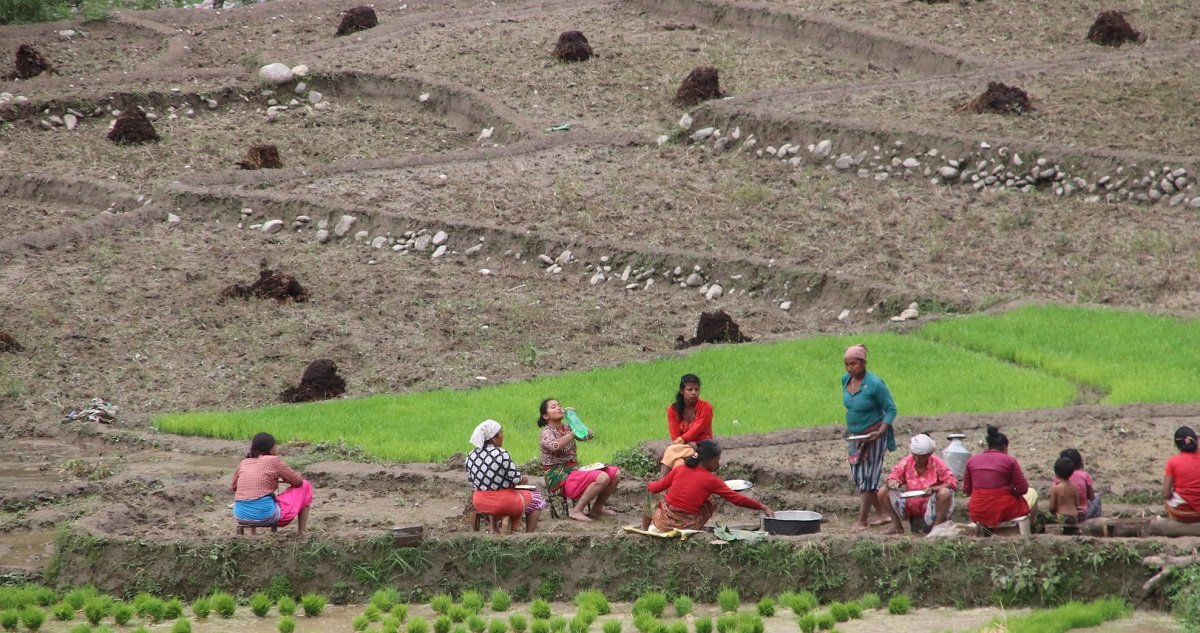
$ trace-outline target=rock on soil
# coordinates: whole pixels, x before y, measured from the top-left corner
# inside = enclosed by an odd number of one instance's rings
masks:
[[[1119,47],[1127,42],[1140,44],[1145,41],[1145,35],[1133,29],[1122,12],[1114,10],[1101,12],[1090,28],[1086,38],[1087,40],[1100,45],[1115,47]]]
[[[965,112],[1011,114],[1022,114],[1034,110],[1028,94],[1022,89],[999,82],[989,82],[987,89],[983,94],[959,105],[955,108],[955,112]]]
[[[291,70],[287,65],[280,63],[271,63],[261,67],[258,74],[261,81],[267,84],[274,85],[283,85],[293,80],[293,74]]]
[[[566,31],[561,33],[555,45],[554,54],[557,59],[566,62],[577,62],[586,61],[594,54],[586,37],[579,31]]]
[[[23,351],[23,348],[16,339],[6,332],[0,332],[0,352],[10,352],[14,353]]]
[[[723,309],[711,312],[703,312],[700,317],[695,336],[690,339],[685,339],[681,336],[677,337],[676,344],[676,349],[682,349],[707,343],[736,343],[749,342],[753,339],[741,333],[740,328]]]
[[[301,284],[293,276],[267,269],[263,269],[258,280],[249,286],[238,284],[232,284],[224,289],[221,296],[223,299],[236,298],[250,298],[255,297],[265,299],[270,298],[282,303],[291,300],[297,302],[303,302],[307,300],[308,294]]]
[[[21,79],[30,79],[44,72],[52,70],[52,66],[33,46],[26,44],[21,44],[17,50],[15,65],[16,70],[15,77]]]
[[[159,140],[159,136],[145,113],[137,108],[129,108],[119,115],[113,127],[106,138],[118,144],[140,144]]]
[[[359,6],[350,9],[345,12],[336,33],[338,37],[373,28],[379,24],[374,9],[368,6]]]
[[[283,167],[277,147],[273,145],[265,144],[252,146],[248,149],[244,158],[240,161],[236,163],[239,167],[246,170],[269,169],[275,169]]]
[[[295,403],[331,399],[339,396],[345,393],[346,383],[344,379],[337,374],[337,367],[334,361],[330,359],[318,359],[311,362],[305,369],[300,384],[296,387],[289,388],[280,393],[279,398],[283,403]]]
[[[719,73],[715,67],[707,66],[693,69],[679,87],[673,101],[676,106],[683,107],[690,107],[710,99],[717,99],[723,96],[719,88]]]

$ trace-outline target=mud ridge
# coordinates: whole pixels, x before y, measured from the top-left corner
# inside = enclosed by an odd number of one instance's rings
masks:
[[[131,192],[116,183],[80,178],[25,174],[0,171],[0,196],[11,199],[52,201],[79,207],[97,209],[95,217],[72,225],[23,234],[7,235],[0,239],[0,255],[11,256],[24,251],[37,251],[57,248],[110,233],[120,226],[145,222],[158,215],[165,218],[165,212],[152,205],[145,205]],[[110,213],[100,213],[106,209],[111,209]]]

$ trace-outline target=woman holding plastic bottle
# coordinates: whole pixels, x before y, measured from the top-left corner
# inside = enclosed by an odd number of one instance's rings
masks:
[[[588,523],[593,517],[617,515],[604,505],[616,489],[620,479],[620,470],[614,466],[604,466],[593,469],[580,469],[576,449],[577,441],[587,441],[592,439],[592,434],[583,430],[581,422],[575,424],[583,434],[580,438],[565,421],[569,412],[557,400],[550,398],[542,401],[539,410],[538,426],[542,428],[539,443],[541,451],[541,463],[544,470],[547,489],[553,494],[561,491],[572,504],[567,513],[570,519]],[[590,503],[591,507],[590,517],[587,510]]]

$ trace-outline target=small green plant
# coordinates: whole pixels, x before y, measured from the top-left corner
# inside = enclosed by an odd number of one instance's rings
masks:
[[[473,590],[467,590],[462,593],[460,597],[460,604],[472,613],[479,613],[482,609],[484,602],[482,595],[478,592]]]
[[[607,620],[603,623],[602,628],[603,633],[622,633],[622,624],[620,620],[614,619]]]
[[[277,609],[280,616],[292,616],[295,614],[297,607],[296,601],[291,596],[285,595],[278,598],[277,603]]]
[[[678,617],[683,617],[691,613],[693,609],[693,603],[690,597],[683,595],[675,597],[673,604],[675,612]]]
[[[385,587],[377,590],[373,593],[369,603],[374,605],[384,612],[390,611],[399,601],[399,593],[394,587]]]
[[[531,604],[529,609],[531,616],[535,619],[545,620],[550,618],[552,614],[551,604],[547,601],[539,598],[534,600]]]
[[[300,603],[305,615],[309,617],[315,617],[320,615],[327,604],[327,600],[324,596],[317,594],[304,594],[301,599]]]
[[[503,619],[497,618],[492,618],[488,624],[488,633],[507,633],[508,629],[508,624]]]
[[[85,619],[94,626],[99,624],[108,614],[109,604],[105,601],[99,598],[90,598],[84,603],[83,610]]]
[[[54,606],[52,611],[56,620],[61,621],[69,621],[74,618],[76,611],[71,605],[65,602],[61,602]]]
[[[45,622],[47,617],[46,612],[32,604],[25,607],[20,613],[20,618],[22,623],[28,631],[35,632],[39,630]]]
[[[548,619],[533,619],[530,629],[531,633],[550,633],[550,627]]]
[[[737,619],[735,615],[727,613],[719,615],[716,622],[716,626],[718,633],[731,633],[735,630],[737,623]]]
[[[740,604],[740,597],[738,593],[735,589],[728,587],[724,587],[718,592],[717,602],[722,612],[736,612]]]
[[[490,606],[493,611],[500,612],[508,610],[511,605],[511,597],[505,590],[498,588],[491,593],[490,600]]]
[[[708,617],[701,617],[694,620],[693,626],[695,633],[712,633],[713,627],[712,619]]]
[[[249,606],[253,614],[258,617],[265,617],[271,609],[272,602],[269,596],[265,593],[260,592],[253,595],[249,601]]]
[[[882,608],[882,602],[879,596],[874,593],[866,593],[858,601],[864,609],[876,610]]]
[[[173,598],[162,603],[161,617],[157,619],[163,620],[176,619],[182,617],[184,611],[184,607],[181,600],[177,598]]]
[[[512,614],[509,619],[509,624],[513,633],[525,633],[528,627],[528,622],[526,618],[519,614]]]
[[[815,620],[817,629],[827,631],[832,630],[836,624],[835,618],[830,613],[821,613],[816,615],[816,619]]]
[[[395,604],[389,613],[394,617],[402,624],[407,619],[409,608],[407,604]]]
[[[70,629],[69,633],[92,633],[92,627],[86,623],[82,623],[75,626]]]
[[[589,606],[578,609],[574,619],[581,621],[588,627],[595,621],[598,615],[595,609]]]
[[[860,619],[863,613],[863,609],[861,605],[858,601],[851,601],[846,603],[845,603],[848,613],[851,619]]]
[[[611,606],[606,595],[602,592],[598,590],[587,590],[577,593],[574,599],[574,603],[578,608],[590,607],[599,615],[607,615],[611,613]]]
[[[807,612],[797,617],[797,623],[798,627],[802,633],[813,633],[817,630],[816,619],[816,615],[811,612]]]
[[[471,633],[482,633],[487,627],[487,623],[485,619],[477,615],[468,616],[467,626]]]
[[[657,618],[661,617],[665,609],[668,602],[666,595],[660,592],[649,592],[640,596],[635,602],[633,606],[633,614],[647,613]]]
[[[613,455],[611,463],[621,469],[623,474],[644,479],[657,479],[659,468],[658,462],[638,446],[617,450]]]
[[[93,587],[88,585],[88,587],[72,590],[63,595],[63,601],[71,606],[74,610],[78,611],[82,609],[86,601],[90,598],[97,597],[99,592]]]
[[[134,608],[138,615],[154,622],[162,621],[166,619],[166,603],[162,600],[153,596],[147,596],[139,602],[135,597]]]
[[[211,595],[209,600],[213,610],[220,616],[227,619],[232,617],[236,611],[237,603],[236,599],[230,594],[223,592],[216,592]]]
[[[686,622],[682,621],[677,621],[669,624],[666,628],[667,633],[688,633],[688,627]]]
[[[467,618],[471,615],[471,612],[463,606],[455,604],[451,606],[448,611],[448,615],[454,623],[460,623],[465,622]]]
[[[382,612],[379,607],[373,604],[368,604],[364,612],[370,622],[375,622],[379,621],[382,614]]]
[[[0,627],[7,631],[15,631],[18,627],[20,623],[20,613],[15,609],[6,609],[0,612]]]
[[[569,633],[587,633],[589,628],[588,623],[584,620],[577,618],[573,618],[569,624]]]
[[[171,628],[171,633],[192,633],[192,626],[190,621],[186,618],[180,618],[175,620]]]
[[[191,608],[194,616],[199,620],[205,620],[212,612],[212,606],[208,597],[200,597],[194,601]]]
[[[756,605],[756,609],[759,615],[763,617],[771,617],[775,614],[776,604],[774,600],[769,597],[763,597]]]
[[[447,615],[442,615],[434,620],[433,627],[434,633],[450,633],[453,623],[452,619]]]
[[[401,624],[399,620],[390,614],[389,614],[382,617],[380,621],[380,633],[399,633]]]
[[[124,626],[130,621],[135,614],[135,610],[132,606],[122,602],[115,602],[112,606],[110,610],[116,624]]]
[[[895,615],[904,615],[908,613],[911,607],[911,599],[906,595],[899,595],[890,599],[888,603],[888,613]]]
[[[741,613],[737,615],[737,624],[736,629],[737,633],[764,633],[765,629],[762,617],[755,613]]]
[[[453,598],[447,594],[436,594],[430,601],[430,606],[435,613],[441,615],[446,614],[450,608],[454,603]]]
[[[829,614],[833,617],[836,622],[847,622],[850,618],[849,611],[845,604],[838,602],[833,602],[828,605]]]
[[[366,630],[371,625],[370,619],[364,614],[357,614],[352,620],[351,626],[354,631],[361,632]]]
[[[296,622],[294,618],[290,616],[282,616],[278,621],[277,626],[279,633],[294,633],[296,626]]]
[[[424,618],[420,616],[413,616],[406,624],[406,629],[407,633],[428,633],[430,627],[428,621]]]
[[[551,617],[548,621],[547,620],[551,633],[562,633],[567,628],[567,622],[564,617],[556,615]]]

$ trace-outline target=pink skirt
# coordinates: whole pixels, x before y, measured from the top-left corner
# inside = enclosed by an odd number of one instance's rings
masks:
[[[532,502],[533,498],[533,491],[513,489],[510,488],[492,491],[475,491],[472,496],[472,504],[477,512],[497,516],[519,517]]]
[[[563,490],[567,499],[575,500],[579,498],[587,487],[594,483],[601,473],[607,473],[610,479],[615,478],[619,471],[617,467],[613,466],[607,466],[601,469],[582,471],[577,469],[572,471],[568,476],[563,485]]]
[[[279,518],[277,525],[281,527],[288,525],[292,520],[296,518],[303,509],[311,506],[313,499],[313,486],[305,479],[300,487],[292,486],[275,496],[279,509]]]

